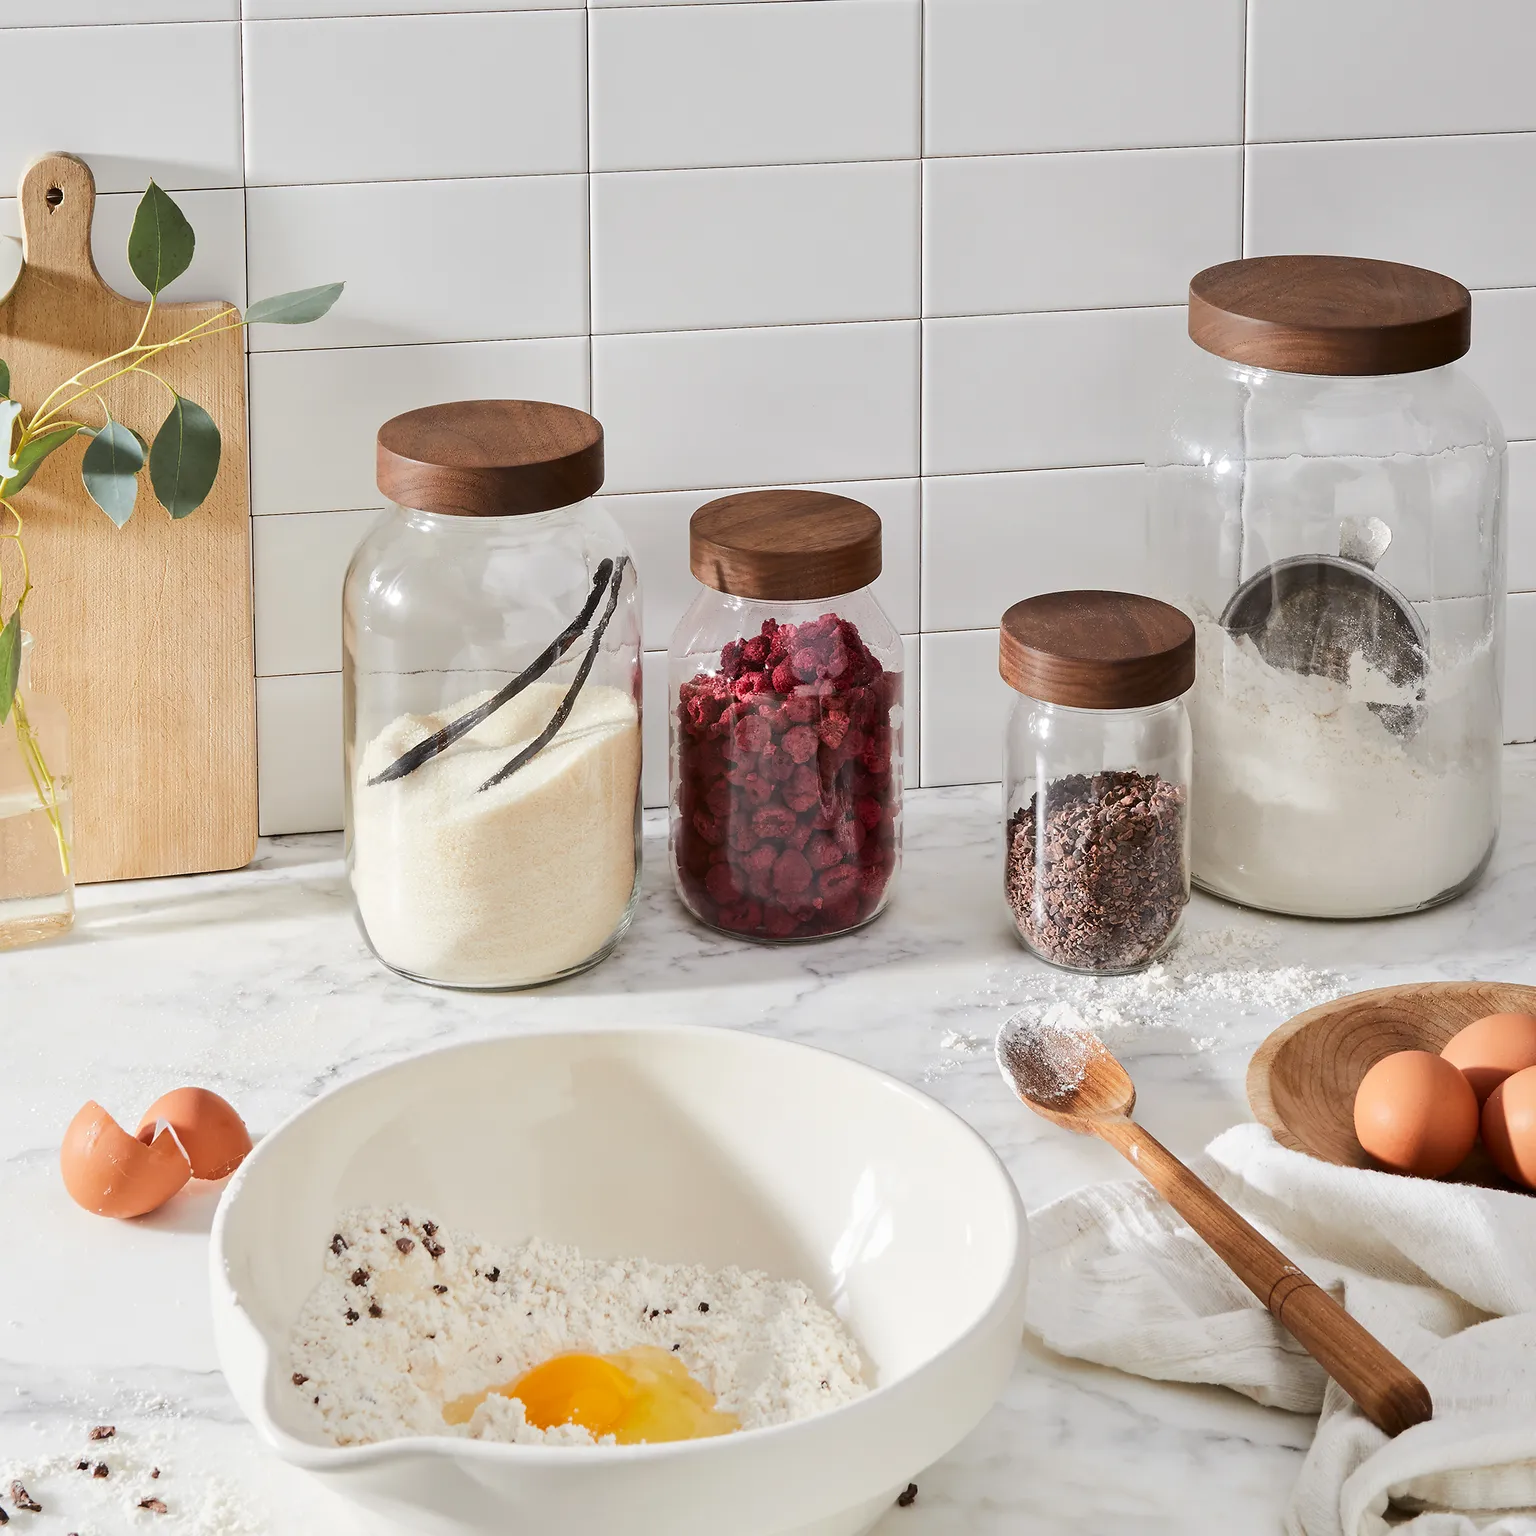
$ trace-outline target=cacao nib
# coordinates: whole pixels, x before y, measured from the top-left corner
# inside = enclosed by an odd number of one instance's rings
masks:
[[[759,633],[724,645],[718,672],[702,671],[681,685],[676,709],[677,809],[673,829],[673,860],[680,888],[688,907],[708,924],[752,938],[780,941],[828,936],[859,926],[879,910],[899,857],[901,739],[891,716],[902,704],[902,678],[873,657],[853,624],[830,613],[797,626],[765,620]]]

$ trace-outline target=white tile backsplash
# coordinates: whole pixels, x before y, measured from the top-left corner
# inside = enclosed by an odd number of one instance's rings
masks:
[[[919,154],[920,0],[771,0],[767,3],[648,6],[595,10],[590,14],[593,166],[598,171],[911,158]]]
[[[1076,588],[1140,590],[1145,586],[1148,554],[1145,471],[1140,465],[928,478],[924,484],[922,576],[924,625],[931,630],[958,630],[997,625],[1005,609],[1018,600],[1049,591]]]
[[[1241,150],[1234,147],[929,160],[924,169],[924,307],[929,317],[1182,303],[1194,271],[1241,254]]]
[[[1536,50],[1529,0],[1461,0],[1449,7],[1441,0],[1251,0],[1249,18],[1248,136],[1253,140],[1312,140],[1536,130],[1536,95],[1531,89]]]
[[[252,348],[277,350],[573,335],[587,328],[587,178],[579,175],[250,188],[247,211],[250,284],[257,298],[340,278],[348,288],[329,315],[311,325],[257,327],[251,333]]]
[[[481,397],[537,398],[584,408],[588,405],[588,341],[584,338],[262,353],[250,356],[252,511],[256,515],[343,510],[379,506],[380,498],[375,481],[375,441],[378,428],[387,418],[425,403]]]
[[[4,131],[0,133],[0,188],[12,192],[25,166],[38,156],[64,148],[89,162],[99,192],[142,191],[151,177],[168,190],[198,187],[239,187],[243,181],[241,143],[240,27],[235,22],[188,22],[171,25],[52,27],[0,31],[0,56],[3,60]]]
[[[962,155],[1174,145],[1232,144],[1242,142],[1243,0],[937,0],[926,0],[926,154]]]
[[[1446,272],[1472,288],[1536,284],[1536,204],[1522,192],[1536,181],[1536,133],[1255,145],[1247,150],[1246,253],[1250,255],[1316,251],[1394,259]]]
[[[249,387],[263,831],[329,828],[340,823],[339,583],[353,545],[375,516],[374,435],[384,418],[423,403],[476,396],[530,396],[595,407],[607,428],[607,503],[635,545],[645,588],[646,802],[665,801],[665,643],[695,587],[687,568],[687,517],[704,499],[753,485],[818,484],[869,501],[885,520],[882,602],[907,640],[908,783],[994,779],[1007,691],[996,675],[996,621],[1015,598],[1064,585],[1146,586],[1141,459],[1173,365],[1189,353],[1181,303],[1194,270],[1244,251],[1335,249],[1439,266],[1476,289],[1469,373],[1490,395],[1510,438],[1508,730],[1536,739],[1536,216],[1524,191],[1536,177],[1536,6],[1514,1],[1328,0],[462,0],[0,0],[7,133],[0,142],[0,194],[35,154],[62,147],[84,155],[99,178],[95,254],[106,279],[132,294],[123,245],[147,178],[175,192],[198,233],[196,261],[167,296],[234,301],[342,278],[346,295],[318,325],[253,332]],[[16,266],[15,245],[0,238],[0,290]],[[15,232],[15,201],[0,196],[0,237]],[[158,82],[122,105],[125,77]]]
[[[1141,462],[1164,379],[1190,347],[1183,308],[1105,310],[924,321],[924,470],[930,475]]]
[[[585,171],[585,28],[580,10],[522,12],[247,22],[244,27],[246,114],[246,180],[253,185],[306,184]]]
[[[918,322],[891,322],[597,337],[593,338],[593,411],[605,422],[608,489],[613,492],[716,486],[725,483],[769,484],[913,476],[918,470]]]
[[[598,332],[653,331],[909,318],[919,314],[919,163],[907,162],[600,174],[593,178],[593,329]]]

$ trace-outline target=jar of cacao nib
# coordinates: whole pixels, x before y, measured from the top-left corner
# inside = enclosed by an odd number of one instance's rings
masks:
[[[758,941],[781,942],[822,938],[852,930],[877,916],[889,899],[902,854],[903,641],[869,589],[881,569],[881,524],[873,509],[845,497],[806,490],[769,490],[726,496],[699,509],[690,521],[691,569],[705,587],[676,628],[669,654],[671,714],[671,855],[678,892],[691,913],[715,928]]]
[[[1188,793],[1191,779],[1191,729],[1183,698],[1195,680],[1195,632],[1182,611],[1150,598],[1121,592],[1066,591],[1031,598],[1011,606],[1001,621],[999,666],[1002,677],[1018,693],[1008,725],[1004,752],[1005,894],[1020,938],[1040,958],[1067,969],[1104,975],[1135,971],[1153,962],[1173,942],[1190,895]]]

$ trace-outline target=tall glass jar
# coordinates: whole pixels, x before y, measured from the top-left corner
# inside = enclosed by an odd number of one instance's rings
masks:
[[[0,724],[0,951],[66,933],[73,926],[75,907],[71,844],[72,834],[68,721],[63,705],[55,698],[32,691],[30,670],[33,638],[23,631],[18,679],[9,711]]]
[[[1162,595],[1184,607],[1197,624],[1201,672],[1189,704],[1194,728],[1193,877],[1208,891],[1252,906],[1305,916],[1355,918],[1410,911],[1451,898],[1472,884],[1487,865],[1499,827],[1506,474],[1504,434],[1488,401],[1454,364],[1470,344],[1470,295],[1458,282],[1417,268],[1349,258],[1269,257],[1226,264],[1198,274],[1190,286],[1189,332],[1200,348],[1174,387],[1165,425],[1151,455],[1151,542]]]
[[[1005,895],[1017,933],[1027,948],[1056,967],[1096,974],[1124,974],[1150,965],[1174,943],[1189,897],[1191,734],[1184,698],[1195,677],[1195,630],[1183,612],[1150,598],[1118,592],[1068,591],[1047,594],[1013,604],[1001,621],[999,671],[1017,695],[1007,725],[1003,762]]]
[[[424,408],[385,422],[378,435],[378,484],[393,504],[354,555],[344,588],[344,699],[349,873],[361,930],[383,963],[415,979],[456,987],[498,989],[532,986],[573,974],[606,957],[632,920],[640,875],[640,598],[636,570],[618,526],[593,498],[603,478],[603,429],[583,411],[534,401],[478,401]]]
[[[676,627],[669,654],[671,718],[671,854],[677,889],[688,911],[708,925],[751,940],[785,942],[825,938],[860,927],[885,909],[900,867],[902,841],[903,645],[869,587],[881,570],[881,521],[872,509],[848,498],[804,490],[748,492],[711,502],[694,513],[690,533],[692,571],[705,587]]]

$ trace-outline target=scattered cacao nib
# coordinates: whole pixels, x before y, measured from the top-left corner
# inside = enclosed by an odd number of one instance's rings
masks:
[[[110,1471],[106,1463],[102,1462],[97,1462],[94,1467],[92,1474],[94,1479],[102,1479],[106,1478],[110,1475]]]
[[[354,1270],[349,1278],[352,1284],[360,1287],[368,1284],[370,1277],[369,1271],[360,1267]]]
[[[370,1301],[368,1308],[368,1315],[372,1318],[376,1319],[383,1317],[383,1308],[375,1301]]]
[[[1126,971],[1151,961],[1169,939],[1190,897],[1184,849],[1186,791],[1158,775],[1116,770],[1093,775],[1073,774],[1051,781],[1008,819],[1005,891],[1019,932],[1032,949],[1053,963],[1087,971]]]
[[[436,1224],[430,1220],[422,1223],[421,1229],[425,1236],[430,1237],[434,1237],[438,1229]]]
[[[826,1379],[822,1379],[820,1382],[820,1386],[822,1390],[830,1390],[830,1382]]]
[[[445,1251],[445,1247],[429,1236],[423,1239],[423,1245],[431,1257],[435,1260],[441,1257]]]
[[[292,1382],[295,1387],[301,1387],[308,1382],[310,1378],[306,1375],[298,1372],[292,1374]]]
[[[649,1319],[654,1320],[660,1316],[660,1310],[652,1308],[649,1313]]]
[[[448,1289],[445,1285],[435,1284],[431,1287],[434,1293],[440,1295],[446,1294]]]
[[[395,1245],[402,1254],[406,1254],[410,1252],[414,1249],[415,1244],[413,1239],[406,1237],[398,1237]]]
[[[675,1343],[672,1347],[672,1352],[679,1352],[681,1347],[680,1343]]]
[[[707,1314],[710,1310],[710,1305],[706,1302],[702,1302],[698,1304],[698,1311],[702,1314]]]
[[[669,1307],[669,1308],[664,1309],[664,1315],[669,1316],[673,1314],[673,1309]]]
[[[905,1489],[898,1497],[896,1502],[899,1507],[909,1507],[915,1502],[918,1495],[918,1486],[914,1483],[909,1483]]]
[[[87,1459],[83,1459],[76,1462],[76,1470],[81,1471],[89,1471],[91,1468],[91,1462]]]
[[[344,1314],[345,1320],[349,1326],[359,1320],[359,1315],[354,1309],[348,1308]]]
[[[163,1501],[155,1497],[147,1497],[139,1501],[138,1508],[159,1514],[168,1514],[168,1507]]]
[[[89,1430],[88,1437],[90,1441],[101,1441],[113,1438],[116,1432],[114,1425],[98,1425]]]
[[[18,1479],[10,1484],[11,1498],[17,1509],[34,1513],[41,1513],[42,1505],[32,1497]]]
[[[331,1241],[331,1250],[333,1254],[338,1256],[348,1248],[348,1244],[342,1234],[336,1232]]]
[[[493,1284],[499,1281],[500,1275],[499,1267],[495,1267],[486,1273],[485,1277],[489,1282]]]
[[[830,613],[798,626],[766,619],[759,634],[731,641],[721,649],[719,671],[701,671],[680,687],[674,722],[678,769],[677,802],[671,836],[678,883],[688,907],[705,922],[729,932],[772,941],[818,937],[854,928],[878,912],[897,863],[901,800],[901,740],[891,717],[902,705],[902,674],[886,670],[867,648],[854,625]]]
[[[5,1512],[3,1508],[0,1508],[0,1527],[9,1523],[9,1515]],[[74,1536],[73,1532],[70,1536]]]
[[[428,1340],[435,1340],[436,1336],[435,1330],[434,1332],[430,1332],[425,1335]]]
[[[320,1405],[320,1399],[317,1397],[315,1400],[315,1406],[317,1409]]]
[[[152,1467],[150,1474],[151,1480],[157,1480],[161,1474],[159,1467]]]

